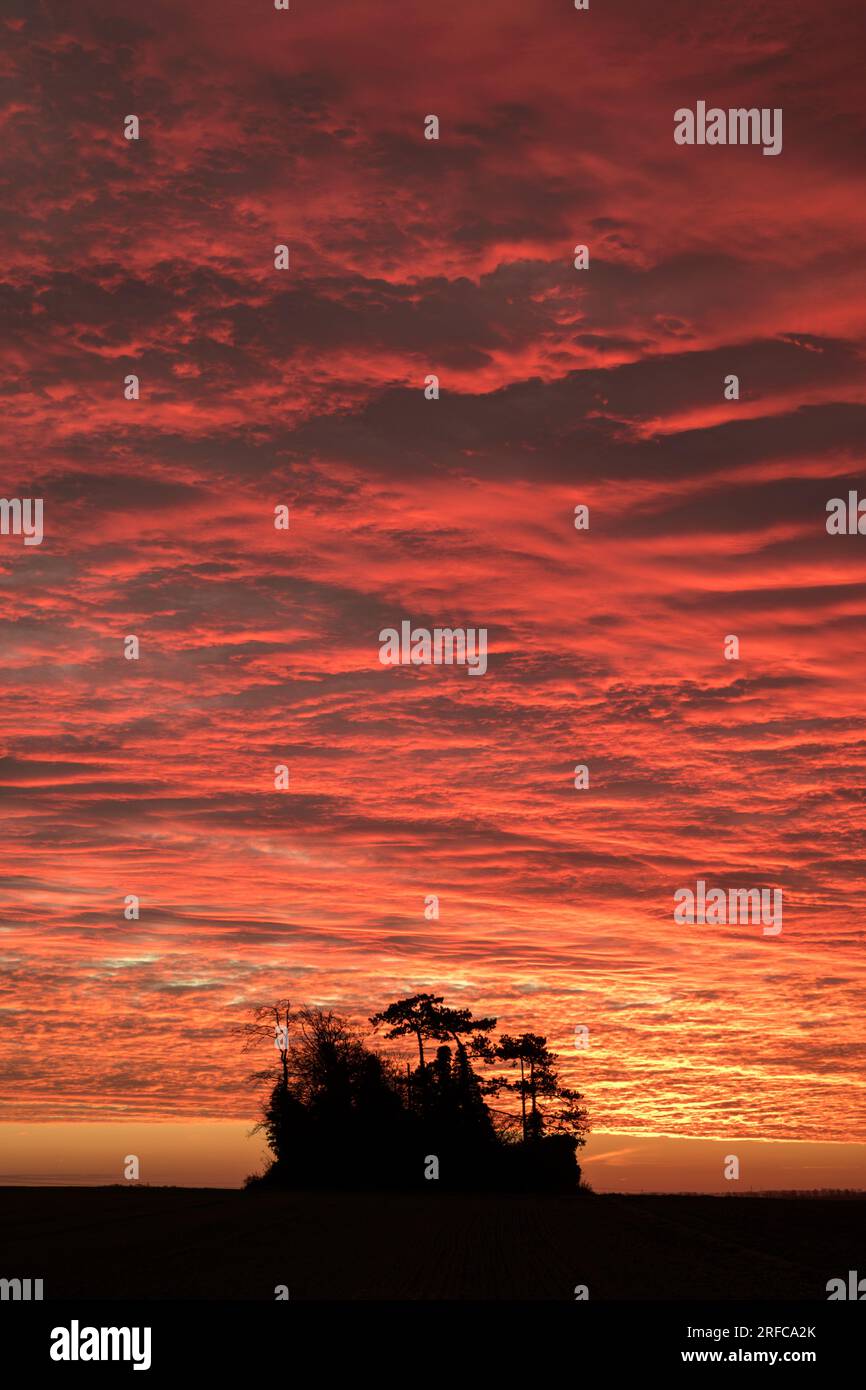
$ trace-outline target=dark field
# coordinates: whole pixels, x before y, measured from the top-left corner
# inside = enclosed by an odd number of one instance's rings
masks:
[[[590,1299],[826,1299],[826,1282],[855,1268],[866,1274],[866,1201],[676,1196],[533,1197],[245,1193],[234,1190],[141,1188],[0,1189],[1,1277],[43,1277],[45,1297],[273,1299],[275,1285],[287,1284],[291,1299],[503,1299],[572,1300],[576,1284],[587,1284]]]

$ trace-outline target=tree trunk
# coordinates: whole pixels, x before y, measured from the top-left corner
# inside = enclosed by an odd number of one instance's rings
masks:
[[[521,1088],[522,1127],[523,1142],[526,1142],[527,1135],[526,1128],[526,1104],[524,1084],[524,1068],[523,1057],[520,1058]]]
[[[530,1057],[530,1072],[529,1083],[531,1103],[531,1115],[533,1123],[532,1127],[534,1139],[538,1137],[536,1094],[536,1084],[534,1072],[534,1064]]]

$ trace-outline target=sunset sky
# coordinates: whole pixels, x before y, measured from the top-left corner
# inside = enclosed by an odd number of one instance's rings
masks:
[[[335,1009],[369,1032],[368,1016],[403,994],[429,989],[513,1032],[544,1032],[586,1100],[596,1136],[585,1173],[601,1187],[719,1189],[723,1153],[761,1154],[742,1186],[866,1186],[866,869],[866,536],[828,536],[826,502],[866,488],[863,5],[792,6],[784,0],[590,0],[477,0],[441,5],[375,0],[162,0],[123,6],[115,0],[14,0],[2,9],[2,497],[44,499],[44,543],[0,535],[0,845],[0,1182],[117,1175],[133,1126],[144,1179],[206,1183],[216,1124],[239,1145],[257,1112],[234,1026],[277,996]],[[489,669],[381,666],[378,633],[401,623],[488,629]],[[674,110],[696,104],[783,109],[784,148],[675,146]],[[711,886],[781,889],[784,930],[673,923],[673,894],[702,878]],[[251,1142],[219,1171],[234,1182],[259,1162]],[[440,920],[424,920],[425,895],[440,895]],[[141,898],[140,921],[123,919],[128,894]],[[140,376],[141,400],[123,399],[129,373]],[[274,765],[289,766],[289,790],[274,790]],[[590,530],[574,529],[577,504],[590,507]],[[126,636],[139,637],[140,660],[123,659]],[[589,766],[590,788],[574,788],[575,764]],[[427,115],[439,116],[440,140],[423,138]],[[589,246],[589,269],[574,269],[575,245]],[[290,530],[273,527],[278,505],[290,506]],[[440,399],[424,399],[427,374],[439,376]],[[140,118],[140,140],[122,134],[129,113]]]

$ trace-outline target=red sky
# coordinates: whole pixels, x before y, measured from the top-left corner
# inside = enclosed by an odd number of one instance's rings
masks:
[[[826,501],[866,485],[863,31],[859,4],[593,2],[586,13],[561,0],[433,6],[293,0],[287,13],[262,0],[41,3],[3,7],[2,495],[45,499],[43,545],[0,535],[2,1119],[17,1122],[248,1120],[256,1109],[232,1027],[252,1004],[283,996],[336,1008],[358,1023],[399,995],[430,988],[514,1031],[546,1032],[601,1132],[716,1139],[866,1142],[863,1018],[866,537],[826,535]],[[407,618],[422,626],[486,626],[489,670],[381,667],[378,632]],[[675,146],[673,112],[697,104],[783,108],[784,151]],[[781,888],[784,930],[674,924],[673,892],[700,879],[725,887]],[[787,1145],[777,1185],[814,1187],[809,1161],[799,1176]],[[684,1186],[718,1185],[696,1161]],[[123,920],[125,895],[141,896],[141,920]],[[141,376],[141,401],[123,399],[126,374]],[[590,531],[573,529],[575,504],[590,506]],[[274,764],[290,767],[289,791],[273,790]],[[573,269],[575,244],[590,246],[590,270]],[[123,660],[125,635],[139,636],[141,660]],[[428,893],[441,895],[440,921],[423,918]],[[290,246],[290,270],[274,270],[275,244]],[[589,765],[590,789],[574,790],[574,764]],[[292,509],[288,533],[272,526],[279,503]],[[440,376],[440,400],[424,400],[426,374]],[[423,139],[426,115],[439,115],[439,142]],[[740,661],[723,659],[726,635],[739,636]],[[727,374],[740,376],[741,399],[724,400]],[[141,140],[122,138],[129,113],[139,115]],[[590,1028],[590,1049],[574,1050],[575,1026]]]

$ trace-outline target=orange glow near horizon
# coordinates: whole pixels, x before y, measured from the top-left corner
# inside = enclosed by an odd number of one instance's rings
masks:
[[[134,1153],[140,1162],[140,1185],[239,1188],[247,1176],[264,1171],[268,1157],[264,1137],[252,1134],[250,1125],[229,1121],[193,1121],[182,1123],[0,1124],[0,1186],[81,1186],[128,1185],[123,1175],[126,1156]],[[593,1132],[580,1155],[583,1180],[597,1192],[702,1192],[727,1195],[776,1190],[862,1190],[866,1161],[866,1145],[779,1141],[684,1139],[678,1137],[603,1133]],[[732,1149],[740,1160],[740,1178],[735,1182],[724,1178],[725,1158]]]

